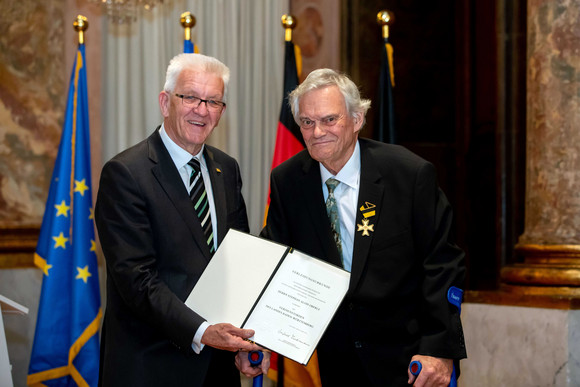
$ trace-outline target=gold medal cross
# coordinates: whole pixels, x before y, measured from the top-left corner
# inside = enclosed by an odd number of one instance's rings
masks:
[[[362,225],[358,224],[357,225],[357,231],[362,231],[362,236],[370,236],[369,230],[370,231],[374,232],[374,226],[373,224],[369,224],[370,221],[367,219],[362,219]]]

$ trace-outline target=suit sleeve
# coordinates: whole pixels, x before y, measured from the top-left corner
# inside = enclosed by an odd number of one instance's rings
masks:
[[[107,306],[122,315],[136,317],[147,322],[157,333],[161,333],[177,346],[189,351],[195,331],[204,320],[185,305],[158,275],[158,253],[154,245],[155,236],[153,230],[147,201],[140,185],[126,165],[119,161],[112,160],[105,165],[102,172],[95,213],[97,227],[104,254],[106,258],[108,279],[115,286],[108,286],[108,292],[114,292],[114,298],[108,297],[119,303]],[[124,308],[131,310],[125,313]]]
[[[422,334],[419,353],[425,355],[448,358],[459,359],[466,357],[465,347],[461,323],[458,309],[447,301],[447,291],[452,285],[462,289],[465,274],[464,259],[464,252],[454,244],[451,238],[451,229],[453,216],[451,206],[437,184],[435,168],[431,163],[425,163],[420,167],[416,177],[413,205],[413,225],[415,232],[415,244],[422,261],[423,278],[422,287],[423,302],[420,322]]]

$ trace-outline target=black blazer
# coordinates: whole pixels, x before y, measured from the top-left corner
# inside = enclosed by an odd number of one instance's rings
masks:
[[[121,153],[105,164],[102,171],[95,213],[98,231],[107,266],[107,303],[102,332],[100,383],[105,386],[201,386],[206,375],[212,356],[225,356],[224,367],[218,374],[228,386],[236,376],[239,385],[239,374],[235,368],[233,354],[206,347],[197,356],[191,348],[194,334],[204,319],[183,304],[196,283],[210,259],[209,249],[204,240],[201,226],[177,169],[156,130],[149,138]],[[217,149],[206,144],[204,154],[211,178],[218,223],[217,235],[220,243],[229,228],[249,231],[245,204],[241,192],[242,183],[238,165],[235,160]]]
[[[457,310],[445,299],[449,286],[461,287],[464,277],[464,253],[449,240],[453,214],[450,205],[437,184],[435,168],[429,163],[402,147],[360,138],[359,142],[361,150],[361,174],[356,220],[356,225],[363,225],[363,207],[369,203],[375,205],[375,215],[368,218],[374,230],[365,236],[355,227],[352,270],[350,284],[346,298],[320,343],[318,349],[321,375],[323,382],[330,372],[341,374],[349,370],[348,366],[340,366],[343,357],[351,351],[365,369],[369,380],[378,385],[406,385],[408,364],[414,354],[460,359],[466,356],[461,324]],[[262,231],[262,236],[293,247],[306,253],[340,266],[341,260],[333,240],[324,202],[319,164],[305,150],[274,169],[271,175],[271,199],[266,226]]]

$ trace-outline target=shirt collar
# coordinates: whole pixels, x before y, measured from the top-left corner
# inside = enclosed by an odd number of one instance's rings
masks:
[[[321,175],[322,183],[325,184],[326,180],[331,177],[335,178],[341,182],[351,187],[356,189],[358,187],[360,175],[361,166],[360,153],[360,146],[357,140],[353,153],[343,168],[339,172],[336,176],[332,175],[321,163],[319,163]]]
[[[177,168],[179,169],[185,166],[192,159],[192,155],[188,152],[175,143],[169,136],[165,130],[164,125],[162,123],[159,133],[161,138],[173,161]],[[199,153],[193,156],[199,161],[202,167],[206,168],[203,153],[205,145],[203,143],[201,149]]]

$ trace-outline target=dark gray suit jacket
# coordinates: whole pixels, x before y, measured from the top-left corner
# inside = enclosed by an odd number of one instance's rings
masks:
[[[318,349],[322,382],[332,380],[337,383],[353,369],[350,364],[361,364],[368,380],[377,385],[406,385],[408,365],[413,354],[459,359],[466,356],[461,324],[457,309],[447,301],[446,294],[450,286],[462,287],[465,272],[463,252],[451,240],[452,209],[437,184],[435,167],[404,148],[360,138],[361,171],[356,224],[363,225],[363,206],[375,205],[375,214],[367,219],[374,229],[366,237],[355,227],[351,280],[347,296],[320,343]],[[333,240],[324,202],[319,164],[305,150],[274,169],[271,175],[271,201],[263,236],[340,266],[341,260]]]
[[[95,212],[97,228],[107,265],[107,302],[102,333],[100,383],[104,386],[202,386],[212,358],[223,357],[223,368],[211,376],[229,385],[239,381],[239,375],[234,365],[233,353],[225,353],[206,346],[199,356],[192,351],[191,346],[194,334],[204,319],[186,306],[184,302],[210,260],[210,255],[201,226],[177,169],[156,130],[150,137],[116,156],[103,167]],[[211,178],[218,223],[217,235],[220,243],[229,228],[249,231],[245,204],[241,192],[242,183],[238,165],[235,160],[217,149],[206,145],[204,155]]]

